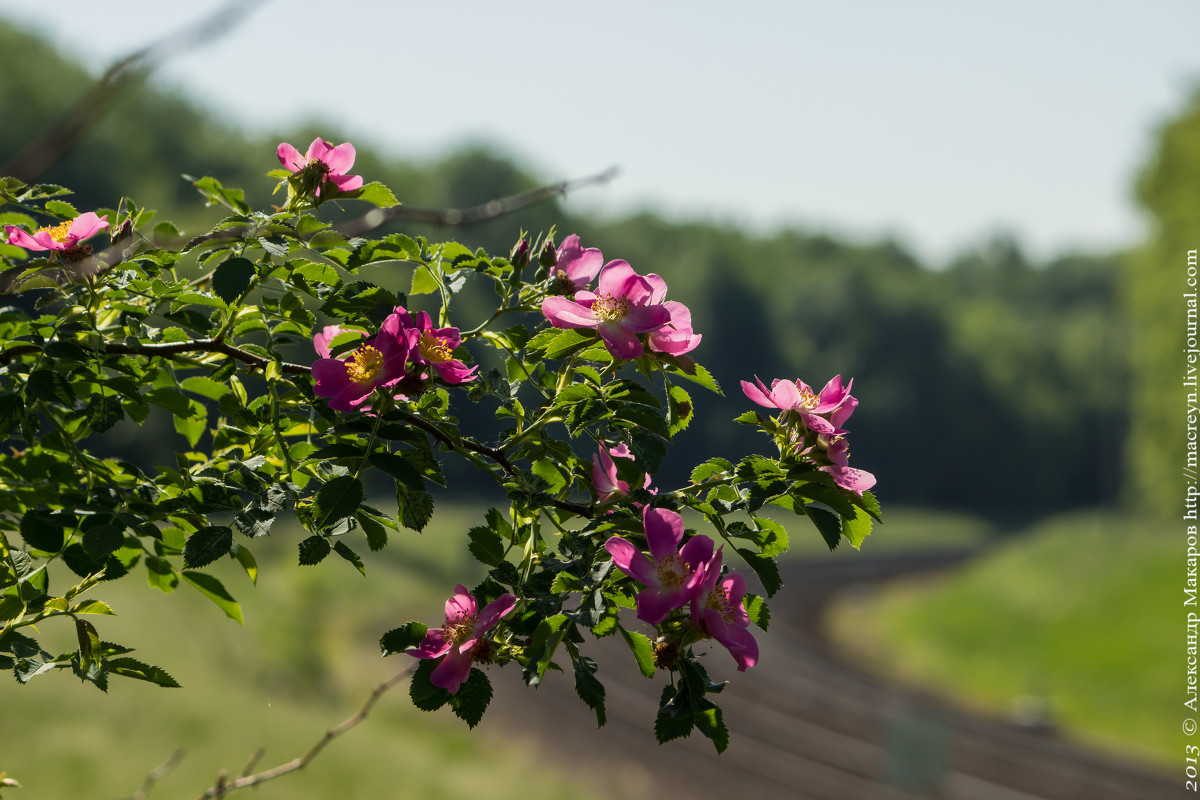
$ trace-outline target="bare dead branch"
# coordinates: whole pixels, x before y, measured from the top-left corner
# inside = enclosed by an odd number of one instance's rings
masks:
[[[154,785],[172,772],[178,766],[185,754],[184,749],[178,748],[167,761],[148,774],[139,790],[123,800],[145,800]]]
[[[231,31],[266,0],[232,0],[209,16],[188,25],[114,62],[55,123],[0,167],[0,175],[10,175],[30,183],[67,155],[111,104],[127,87],[145,78],[169,59],[210,43]]]
[[[382,682],[374,689],[358,712],[329,730],[302,756],[268,770],[251,775],[242,774],[231,781],[223,771],[215,783],[200,796],[199,800],[223,797],[232,792],[266,782],[303,768],[309,764],[332,741],[364,721],[380,697],[412,672],[415,666],[415,662],[407,665]],[[251,761],[251,766],[256,763],[256,759]]]

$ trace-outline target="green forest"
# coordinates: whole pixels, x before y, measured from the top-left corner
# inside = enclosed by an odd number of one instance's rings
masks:
[[[505,254],[523,231],[576,234],[610,258],[624,258],[641,271],[671,275],[672,295],[693,308],[695,331],[708,334],[696,355],[723,384],[725,396],[698,399],[696,416],[667,472],[689,466],[688,438],[722,454],[763,446],[731,420],[751,406],[737,386],[740,379],[789,377],[822,386],[836,371],[856,381],[855,463],[880,477],[877,493],[884,505],[920,505],[970,511],[1012,527],[1051,512],[1125,502],[1160,509],[1174,498],[1163,492],[1162,455],[1181,444],[1164,414],[1161,387],[1175,387],[1163,303],[1170,295],[1158,278],[1164,258],[1180,246],[1170,233],[1199,221],[1200,199],[1179,189],[1197,184],[1200,150],[1180,127],[1200,127],[1200,109],[1194,108],[1166,131],[1162,152],[1149,155],[1138,195],[1158,220],[1154,242],[1133,253],[1072,253],[1034,264],[1012,237],[996,235],[935,271],[894,240],[848,240],[797,225],[768,234],[752,234],[717,221],[673,222],[650,212],[601,221],[575,215],[569,202],[550,202],[454,232],[409,223],[398,229],[436,239],[449,236]],[[243,187],[254,204],[268,203],[275,148],[279,141],[302,142],[317,134],[332,142],[350,139],[354,133],[316,120],[307,130],[279,130],[268,136],[246,135],[219,115],[143,81],[95,112],[82,139],[38,179],[71,187],[79,209],[113,208],[124,196],[193,232],[217,218],[181,174],[216,176],[225,186]],[[464,148],[434,160],[406,160],[359,145],[356,170],[390,186],[405,206],[417,208],[467,207],[574,176],[534,174],[518,161],[485,145]],[[94,79],[84,68],[30,33],[0,24],[0,160],[8,161],[53,125]],[[118,427],[111,435],[113,448],[169,447],[170,436],[136,441],[137,429]],[[382,273],[368,279],[406,289],[407,277]],[[490,418],[463,422],[484,437]],[[1189,173],[1169,166],[1170,159],[1186,163]]]

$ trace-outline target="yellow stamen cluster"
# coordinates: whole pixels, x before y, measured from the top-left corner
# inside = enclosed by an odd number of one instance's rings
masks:
[[[384,361],[382,353],[377,349],[369,345],[364,345],[354,352],[346,364],[347,375],[352,382],[359,384],[366,384],[373,383],[382,372],[384,368]]]
[[[452,349],[441,339],[429,332],[423,332],[420,337],[418,344],[420,355],[431,363],[438,364],[452,360]]]
[[[662,587],[673,587],[682,584],[685,578],[686,566],[682,559],[677,555],[669,555],[656,564],[656,571]]]
[[[60,243],[66,241],[69,233],[70,221],[65,221],[56,225],[50,226],[44,226],[38,229],[37,233],[43,232],[48,232],[53,240]]]
[[[601,321],[608,321],[619,320],[628,315],[631,309],[629,301],[625,297],[618,298],[609,293],[597,297],[591,305],[591,309]]]
[[[451,642],[454,645],[458,645],[474,636],[476,618],[473,616],[464,616],[452,621],[448,619],[443,628],[443,635],[447,641]]]
[[[801,386],[797,383],[800,393],[802,406],[807,409],[811,409],[817,407],[820,403],[820,398],[809,389]]]
[[[732,606],[727,595],[719,585],[711,590],[706,599],[706,607],[718,612],[727,623],[733,623],[736,619],[736,615],[735,610]]]

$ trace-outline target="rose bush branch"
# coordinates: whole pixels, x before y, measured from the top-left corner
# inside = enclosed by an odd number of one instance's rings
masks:
[[[411,621],[382,634],[381,651],[418,657],[409,697],[425,711],[446,706],[473,727],[493,694],[487,669],[507,666],[531,686],[556,669],[570,676],[582,701],[605,722],[604,671],[588,653],[590,640],[619,634],[646,678],[666,678],[659,706],[646,712],[661,742],[699,731],[723,751],[729,741],[704,656],[715,647],[740,671],[754,667],[770,617],[766,600],[782,587],[776,564],[795,528],[764,512],[769,505],[809,519],[832,549],[846,538],[857,548],[879,515],[870,474],[849,466],[848,420],[859,402],[838,376],[817,394],[800,380],[742,381],[748,409],[737,421],[765,432],[771,452],[702,460],[683,487],[665,486],[657,475],[672,446],[696,415],[688,387],[720,392],[718,381],[693,358],[704,340],[685,305],[668,297],[668,281],[571,236],[518,240],[506,257],[395,232],[375,238],[352,236],[322,218],[326,202],[373,204],[363,220],[389,215],[397,203],[390,189],[354,173],[354,148],[316,138],[305,150],[281,143],[273,176],[288,195],[282,211],[255,212],[241,193],[208,176],[191,180],[205,200],[229,212],[213,229],[189,239],[130,203],[80,213],[58,188],[2,181],[0,197],[15,200],[0,248],[11,284],[30,294],[32,311],[0,310],[0,429],[13,453],[0,456],[0,662],[22,682],[64,668],[104,689],[113,675],[176,686],[167,671],[130,657],[130,647],[104,640],[87,616],[116,613],[96,595],[107,582],[139,573],[161,593],[191,586],[237,622],[243,614],[231,591],[205,568],[224,557],[237,561],[252,583],[260,572],[253,550],[282,517],[303,529],[295,544],[302,567],[337,558],[366,575],[363,551],[404,545],[404,531],[424,531],[436,509],[432,486],[447,486],[444,458],[478,468],[496,501],[461,542],[487,572],[477,586],[455,586],[441,628]],[[172,418],[179,451],[173,464],[152,469],[102,454],[94,438],[121,424],[143,424],[152,412]],[[70,619],[78,647],[52,655],[33,634],[33,622]],[[494,297],[484,321],[460,319],[464,293]],[[106,233],[122,260],[97,269],[91,244]],[[359,270],[380,264],[405,283],[382,286],[363,280]],[[482,407],[485,430],[473,430],[456,415],[469,405]],[[395,490],[385,509],[366,492],[383,479]]]

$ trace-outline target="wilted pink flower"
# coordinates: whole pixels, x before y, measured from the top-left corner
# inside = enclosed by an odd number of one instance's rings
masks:
[[[553,326],[561,328],[596,328],[610,354],[617,358],[632,359],[644,354],[644,347],[636,334],[657,330],[670,321],[670,313],[662,304],[651,301],[655,291],[651,282],[636,273],[628,263],[621,259],[606,264],[599,276],[598,292],[577,291],[573,300],[559,296],[547,297],[543,302],[542,311]]]
[[[739,672],[756,665],[758,658],[758,644],[749,630],[750,621],[743,602],[746,591],[746,579],[736,572],[721,578],[721,566],[722,550],[718,549],[703,567],[704,579],[695,597],[691,602],[690,612],[694,623],[703,633],[715,639],[727,648],[737,663]]]
[[[351,411],[361,406],[377,388],[391,387],[403,379],[410,348],[401,328],[398,316],[394,313],[385,320],[378,334],[364,341],[362,345],[347,356],[336,358],[331,357],[330,342],[343,330],[336,326],[327,326],[314,336],[314,347],[320,357],[313,365],[312,373],[316,381],[314,391],[317,396],[329,398],[329,407],[341,411]]]
[[[87,212],[67,221],[51,226],[40,227],[33,235],[14,225],[5,225],[8,244],[35,251],[68,251],[80,242],[95,235],[107,227],[107,216],[99,217],[93,212]]]
[[[849,448],[847,439],[842,436],[834,437],[818,436],[818,443],[825,448],[827,457],[833,463],[818,468],[832,476],[837,485],[861,495],[863,491],[870,489],[875,485],[876,479],[873,474],[859,469],[848,467]]]
[[[637,595],[637,617],[652,626],[662,622],[672,610],[680,608],[689,603],[697,592],[704,577],[701,567],[712,557],[713,543],[709,536],[695,535],[680,549],[684,528],[681,515],[671,510],[647,507],[643,511],[643,522],[650,558],[626,540],[615,536],[607,540],[604,546],[618,569],[648,587]]]
[[[577,291],[585,289],[601,270],[603,263],[603,256],[598,248],[582,248],[578,235],[572,234],[565,239],[557,249],[555,263],[555,275],[564,294],[573,296]]]
[[[278,144],[277,157],[283,166],[293,172],[311,169],[319,173],[319,181],[314,193],[319,198],[322,185],[326,182],[332,183],[339,192],[355,191],[363,186],[363,180],[361,176],[347,174],[348,170],[352,167],[356,157],[356,151],[353,145],[349,142],[333,147],[317,137],[310,145],[305,155],[301,156],[297,149],[288,143]]]
[[[807,384],[799,380],[794,381],[775,379],[770,390],[756,377],[756,385],[741,380],[741,385],[746,396],[759,405],[795,412],[806,427],[816,433],[834,436],[846,433],[831,418],[849,400],[853,400],[853,405],[838,416],[839,423],[844,420],[858,403],[849,395],[853,380],[843,387],[840,374],[829,381],[817,396]]]
[[[605,502],[628,493],[630,489],[628,483],[619,479],[613,457],[635,460],[633,455],[626,443],[620,443],[612,447],[601,445],[597,454],[593,455],[592,484],[597,493],[599,502]],[[643,488],[650,489],[651,479],[649,475],[645,475]]]
[[[478,366],[468,368],[463,362],[453,358],[453,351],[462,343],[459,329],[452,327],[434,329],[428,312],[420,311],[411,316],[403,307],[396,307],[394,313],[399,319],[408,336],[414,362],[431,366],[446,384],[460,384],[474,380]]]
[[[477,601],[460,583],[445,604],[445,622],[443,628],[429,629],[419,646],[406,652],[418,659],[446,658],[431,672],[430,681],[435,685],[453,694],[468,679],[473,661],[482,654],[473,652],[500,619],[512,611],[518,599],[512,594],[504,594],[492,601],[479,613]]]

